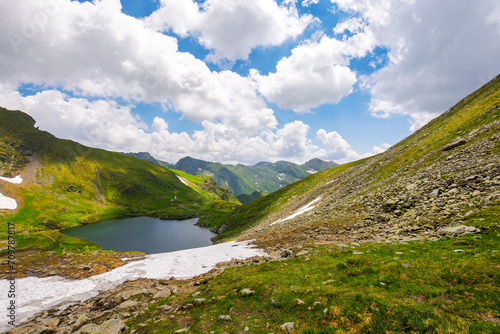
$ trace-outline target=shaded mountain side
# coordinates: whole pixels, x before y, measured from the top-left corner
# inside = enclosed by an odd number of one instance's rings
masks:
[[[170,169],[174,167],[174,165],[164,161],[156,159],[147,152],[141,152],[135,153],[131,152],[127,153],[123,152],[122,153],[130,155],[140,159],[146,160],[159,165],[163,167],[168,168]]]
[[[0,210],[0,238],[4,241],[7,237],[7,223],[15,224],[17,233],[16,248],[35,246],[42,248],[61,250],[65,248],[93,246],[87,242],[64,236],[58,230],[115,217],[143,215],[178,219],[198,216],[210,199],[182,183],[175,173],[159,165],[124,154],[86,147],[72,141],[59,139],[47,132],[41,131],[34,127],[35,121],[25,113],[0,108],[0,176],[13,177],[19,174],[23,177],[23,183],[19,185],[0,180],[0,192],[4,195],[15,199],[19,205],[17,210]]]
[[[500,76],[467,97],[419,130],[382,154],[340,166],[315,174],[256,201],[238,208],[219,227],[219,240],[236,236],[241,239],[256,238],[271,243],[287,243],[296,240],[384,240],[390,238],[397,240],[436,240],[445,227],[460,225],[473,213],[488,207],[498,205],[500,198]]]
[[[245,204],[251,203],[252,202],[267,195],[267,193],[255,191],[251,194],[242,194],[237,197],[240,202],[240,203]]]
[[[275,163],[265,162],[260,162],[254,166],[236,165],[229,165],[218,163],[209,162],[189,157],[179,160],[174,168],[193,175],[198,175],[202,174],[211,176],[219,185],[227,187],[237,196],[245,194],[249,195],[255,192],[264,192],[269,193],[278,190],[291,183],[301,179],[313,173],[335,166],[337,163],[323,161],[319,159],[314,159],[303,165],[299,165],[284,161],[279,161]]]

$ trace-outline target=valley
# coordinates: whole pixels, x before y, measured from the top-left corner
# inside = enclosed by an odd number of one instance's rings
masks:
[[[497,333],[500,328],[500,254],[500,75],[384,153],[314,173],[242,206],[234,195],[196,167],[188,172],[175,171],[128,155],[89,148],[73,142],[60,140],[35,128],[32,118],[19,111],[0,110],[1,170],[4,178],[23,177],[20,185],[0,180],[0,193],[18,202],[15,210],[1,210],[1,240],[8,241],[9,226],[15,226],[16,250],[36,249],[38,253],[20,257],[16,264],[20,290],[36,277],[25,277],[38,268],[49,265],[52,271],[40,274],[57,281],[57,264],[66,258],[81,259],[74,271],[87,272],[85,278],[95,281],[123,273],[120,279],[79,299],[65,309],[58,309],[55,303],[10,333],[70,332],[149,333],[332,333],[445,333]],[[152,265],[163,271],[159,276],[137,275],[128,269],[146,270],[145,263],[160,255],[135,254],[136,259],[123,259],[118,253],[99,250],[97,245],[61,234],[61,229],[113,218],[147,216],[165,219],[199,218],[198,224],[217,233],[214,247],[226,247],[223,258],[216,257],[206,248],[183,251],[182,262],[189,263],[188,258],[205,256],[213,260],[199,264],[202,270],[183,275],[175,273],[175,268],[185,268],[179,263],[164,267],[161,261]],[[250,240],[257,251],[233,257],[229,242],[245,242]],[[98,270],[91,264],[104,257],[110,263],[113,254],[114,265]],[[1,272],[9,271],[5,263]]]

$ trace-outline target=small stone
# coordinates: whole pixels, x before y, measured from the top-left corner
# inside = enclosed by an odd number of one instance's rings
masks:
[[[194,293],[193,292],[192,297],[197,297],[202,293],[198,291]]]
[[[184,310],[189,309],[193,307],[193,305],[189,303],[184,305],[183,304],[182,309],[186,309]]]
[[[88,316],[84,315],[83,315],[78,318],[73,326],[74,329],[78,329],[91,320]]]
[[[183,328],[178,330],[177,330],[173,333],[181,333],[188,332],[189,329],[187,328]]]
[[[163,309],[163,311],[167,312],[171,310],[173,307],[170,305],[162,305],[157,308]]]
[[[295,323],[293,322],[287,322],[280,326],[280,328],[284,330],[284,331],[291,332],[293,329],[295,325]]]
[[[455,249],[457,250],[453,250],[453,252],[462,252],[465,250],[459,249]]]
[[[126,326],[125,327],[125,323],[122,320],[118,319],[112,319],[105,322],[100,326],[99,327],[100,331],[97,333],[104,334],[118,334],[124,331]]]
[[[55,318],[47,318],[43,319],[40,319],[40,323],[46,326],[51,328],[55,328],[57,327],[59,323],[59,319]]]
[[[99,326],[95,325],[97,324],[90,323],[92,324],[89,324],[82,326],[78,332],[78,333],[83,334],[98,333],[100,330]]]
[[[379,282],[380,285],[384,286],[388,285],[387,284],[383,282]]]
[[[241,290],[240,293],[245,296],[253,295],[256,292],[248,288],[245,288]]]
[[[122,309],[127,308],[132,308],[138,305],[139,303],[139,302],[131,300],[127,300],[119,305],[118,308]]]
[[[430,195],[433,197],[437,197],[441,194],[441,190],[439,189],[434,189],[436,190],[432,191]]]
[[[353,255],[358,255],[365,254],[363,252],[355,251],[353,251]]]
[[[203,302],[207,299],[203,298],[198,298],[194,299],[194,302],[198,304],[204,303]]]
[[[131,298],[131,297],[142,293],[142,290],[136,289],[130,289],[122,292],[122,295],[121,295],[124,300],[127,300]]]
[[[159,299],[166,298],[172,295],[171,290],[167,288],[167,289],[162,290],[157,293],[152,297],[155,299]]]
[[[404,263],[406,264],[402,264],[402,266],[406,268],[411,267],[413,266],[410,264]]]
[[[231,320],[231,319],[230,315],[221,315],[217,318],[220,320]]]

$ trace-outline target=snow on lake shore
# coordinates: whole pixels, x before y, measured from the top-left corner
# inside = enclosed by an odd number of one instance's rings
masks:
[[[173,252],[147,255],[143,260],[132,262],[108,272],[81,280],[71,280],[56,276],[44,278],[31,277],[16,279],[16,325],[27,320],[34,315],[62,304],[82,301],[95,296],[101,291],[115,287],[127,280],[132,280],[140,278],[165,279],[172,277],[180,279],[190,278],[205,273],[214,268],[216,263],[231,260],[232,258],[241,259],[257,256],[268,256],[261,250],[253,247],[246,242],[230,242],[210,246]],[[7,298],[7,293],[10,285],[8,280],[0,280],[0,307],[5,310],[10,302]],[[0,325],[0,331],[5,331],[13,328],[7,325],[7,321],[1,320]]]
[[[4,209],[13,210],[17,208],[17,203],[15,199],[6,196],[1,193],[0,194],[0,209]],[[10,178],[0,177],[0,181],[1,180],[15,184],[21,184],[23,180],[22,179],[20,175],[19,175],[14,178]]]

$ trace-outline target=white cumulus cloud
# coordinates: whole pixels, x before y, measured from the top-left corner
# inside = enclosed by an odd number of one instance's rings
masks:
[[[291,56],[281,59],[276,66],[276,72],[264,76],[253,70],[250,76],[256,81],[259,90],[269,101],[277,103],[280,108],[287,108],[299,112],[307,112],[312,108],[329,103],[336,103],[352,92],[354,84],[357,82],[356,75],[348,66],[348,62],[343,54],[346,49],[344,43],[335,39],[324,36],[319,42],[308,42],[293,49]]]
[[[6,84],[35,83],[49,88],[64,89],[82,97],[117,98],[148,103],[159,102],[181,113],[184,118],[198,123],[204,120],[223,123],[243,129],[249,134],[254,134],[263,128],[275,128],[277,123],[272,110],[267,107],[264,100],[258,95],[254,81],[229,71],[212,72],[204,62],[187,53],[178,51],[176,39],[145,27],[143,21],[123,14],[119,0],[105,0],[81,3],[67,0],[50,0],[46,3],[33,0],[12,3],[0,2],[0,30],[7,32],[0,35],[0,83]]]
[[[327,159],[336,161],[338,163],[345,163],[357,160],[371,156],[375,154],[382,153],[391,146],[385,142],[379,146],[373,146],[373,152],[360,153],[356,152],[346,140],[336,131],[328,132],[323,129],[319,129],[316,134],[317,139],[321,141],[327,148],[327,153],[326,157]]]
[[[181,36],[192,35],[206,48],[212,51],[206,59],[216,63],[223,60],[233,61],[239,59],[247,59],[252,49],[258,47],[264,47],[281,45],[286,39],[298,37],[313,20],[312,15],[299,15],[293,2],[283,3],[279,5],[273,0],[206,0],[200,6],[194,0],[161,0],[161,7],[145,20],[146,24],[150,27],[160,31],[172,31]]]
[[[357,34],[372,34],[371,42],[365,45],[382,46],[389,50],[389,65],[378,70],[365,82],[372,97],[370,108],[373,115],[379,117],[386,117],[392,114],[400,114],[409,115],[412,119],[411,131],[414,131],[447,109],[500,72],[500,43],[491,42],[500,40],[500,3],[495,0],[479,0],[474,2],[463,0],[426,1],[402,0],[330,0],[342,10],[352,14],[361,15],[361,19],[368,25]],[[356,25],[356,18],[337,26],[339,31]]]

